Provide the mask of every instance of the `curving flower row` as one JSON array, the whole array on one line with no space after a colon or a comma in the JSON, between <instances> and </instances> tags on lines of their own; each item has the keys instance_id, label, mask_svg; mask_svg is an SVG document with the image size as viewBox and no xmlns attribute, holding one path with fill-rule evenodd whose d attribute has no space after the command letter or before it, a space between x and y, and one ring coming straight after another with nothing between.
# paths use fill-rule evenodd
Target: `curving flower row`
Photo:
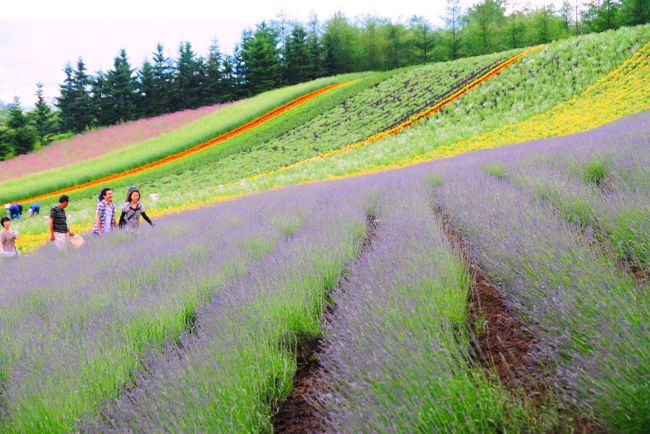
<instances>
[{"instance_id":1,"label":"curving flower row","mask_svg":"<svg viewBox=\"0 0 650 434\"><path fill-rule=\"evenodd\" d=\"M519 123L499 128L490 132L472 137L462 141L443 146L413 159L400 162L397 166L403 166L433 159L451 157L462 153L551 137L583 132L628 115L650 109L650 42L639 49L621 65L574 97L558 105L546 112L539 114Z\"/></svg>"},{"instance_id":2,"label":"curving flower row","mask_svg":"<svg viewBox=\"0 0 650 434\"><path fill-rule=\"evenodd\" d=\"M216 137L180 152L168 156L136 168L125 171L74 186L58 190L41 195L21 200L23 202L32 202L46 198L81 190L140 173L147 170L167 164L210 147L244 133L277 117L291 109L305 103L310 100L324 93L346 84L350 83L350 81L344 81L326 86L306 94L278 107L247 123Z\"/></svg>"},{"instance_id":3,"label":"curving flower row","mask_svg":"<svg viewBox=\"0 0 650 434\"><path fill-rule=\"evenodd\" d=\"M541 49L544 46L540 45L525 50L505 60L459 89L435 104L417 113L409 118L405 121L389 129L374 135L366 139L332 151L315 156L275 170L251 177L250 179L254 180L261 177L268 177L306 164L313 161L325 159L344 153L350 150L366 146L389 136L397 134L403 130L413 126L436 113L471 90L483 83L525 56Z\"/></svg>"}]
</instances>

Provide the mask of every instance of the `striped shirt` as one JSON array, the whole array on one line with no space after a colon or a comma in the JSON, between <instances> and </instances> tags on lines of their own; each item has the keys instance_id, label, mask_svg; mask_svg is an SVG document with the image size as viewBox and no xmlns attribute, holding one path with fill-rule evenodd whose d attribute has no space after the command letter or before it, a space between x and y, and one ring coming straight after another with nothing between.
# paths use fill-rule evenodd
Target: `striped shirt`
<instances>
[{"instance_id":1,"label":"striped shirt","mask_svg":"<svg viewBox=\"0 0 650 434\"><path fill-rule=\"evenodd\" d=\"M58 205L51 208L50 217L53 221L53 231L59 233L68 233L69 231L67 225L67 218L65 210Z\"/></svg>"}]
</instances>

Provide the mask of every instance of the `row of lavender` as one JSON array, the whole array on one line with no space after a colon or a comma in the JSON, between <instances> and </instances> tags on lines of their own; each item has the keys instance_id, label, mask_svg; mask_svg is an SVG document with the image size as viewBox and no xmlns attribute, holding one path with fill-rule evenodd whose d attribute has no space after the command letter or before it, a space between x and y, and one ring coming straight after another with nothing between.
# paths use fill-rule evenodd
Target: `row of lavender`
<instances>
[{"instance_id":1,"label":"row of lavender","mask_svg":"<svg viewBox=\"0 0 650 434\"><path fill-rule=\"evenodd\" d=\"M296 369L296 342L304 336L320 336L320 321L328 291L337 283L344 268L355 257L366 230L366 209L370 203L364 188L355 193L319 188L308 192L315 194L317 207L313 209L302 227L281 243L268 255L251 267L246 276L229 282L212 302L197 311L196 332L182 336L180 348L164 353L152 354L148 363L148 373L137 377L135 388L116 401L107 403L100 417L81 426L83 432L267 432L272 430L272 414L277 405L289 392ZM294 199L285 205L292 207L309 200L308 196L297 193Z\"/></svg>"},{"instance_id":2,"label":"row of lavender","mask_svg":"<svg viewBox=\"0 0 650 434\"><path fill-rule=\"evenodd\" d=\"M534 417L526 400L511 396L506 389L490 381L478 365L472 363L471 338L467 315L467 304L470 288L470 276L461 258L451 247L433 216L430 185L425 177L404 173L385 177L380 183L387 186L378 209L379 229L371 249L364 252L349 278L335 292L336 312L328 318L324 348L320 355L322 383L330 386L325 390L317 391L312 397L315 406L322 409L322 417L330 432L498 432L504 429L522 430L531 425Z\"/></svg>"},{"instance_id":3,"label":"row of lavender","mask_svg":"<svg viewBox=\"0 0 650 434\"><path fill-rule=\"evenodd\" d=\"M46 249L21 260L1 263L3 275L10 276L0 283L0 393L0 432L69 432L83 420L91 420L99 416L102 401L119 397L141 370L146 355L157 349L174 347L181 336L196 328L199 307L207 303L234 302L230 286L244 284L243 276L250 278L249 268L281 246L326 206L333 210L338 208L324 196L298 195L286 192L276 192L239 201L224 206L161 219L156 229L132 238L127 234L118 234L110 238L91 240L81 255L75 251L64 257ZM347 230L359 230L357 226L329 212L332 222L342 223ZM285 366L288 356L283 355L277 359L290 378L290 366ZM318 305L312 300L310 315L318 311ZM344 254L329 244L335 254ZM296 266L288 258L285 266ZM298 314L294 321L306 321ZM238 330L238 323L232 323L233 330ZM332 259L323 253L322 260ZM353 203L363 203L361 197Z\"/></svg>"},{"instance_id":4,"label":"row of lavender","mask_svg":"<svg viewBox=\"0 0 650 434\"><path fill-rule=\"evenodd\" d=\"M374 249L364 257L335 298L337 305L346 307L329 319L320 375L333 387L313 397L330 429L335 432L400 432L429 431L493 432L504 429L544 432L551 428L572 429L567 414L582 415L615 432L645 432L650 423L650 345L648 284L630 271L647 266L650 213L650 111L587 133L475 154L376 177L376 182L393 186L393 199L387 202L386 218ZM451 254L439 230L431 221L434 206L444 210L467 243L471 260L481 267L501 291L508 306L526 323L538 343L532 355L544 368L547 383L557 400L544 403L557 408L531 408L525 400L515 400L471 368L464 315L468 289L459 260ZM433 204L412 180L428 178ZM541 192L553 187L560 200ZM570 210L580 203L581 219Z\"/></svg>"}]
</instances>

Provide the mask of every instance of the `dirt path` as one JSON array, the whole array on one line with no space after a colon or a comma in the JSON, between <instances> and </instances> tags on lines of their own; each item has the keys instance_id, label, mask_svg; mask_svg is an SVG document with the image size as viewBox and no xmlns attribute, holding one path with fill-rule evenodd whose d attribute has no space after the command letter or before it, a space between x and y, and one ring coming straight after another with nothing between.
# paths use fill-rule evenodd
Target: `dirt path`
<instances>
[{"instance_id":1,"label":"dirt path","mask_svg":"<svg viewBox=\"0 0 650 434\"><path fill-rule=\"evenodd\" d=\"M307 433L322 433L326 432L322 417L317 408L315 408L309 398L314 395L316 391L327 391L329 387L317 374L320 368L320 362L317 356L323 346L320 339L313 339L306 342L299 342L297 359L298 367L294 380L292 392L281 405L274 418L274 432L290 434ZM370 249L377 233L378 221L375 216L369 216L367 223L367 232L358 255L357 260L366 251ZM336 311L336 304L332 303L327 308L326 316L332 316Z\"/></svg>"}]
</instances>

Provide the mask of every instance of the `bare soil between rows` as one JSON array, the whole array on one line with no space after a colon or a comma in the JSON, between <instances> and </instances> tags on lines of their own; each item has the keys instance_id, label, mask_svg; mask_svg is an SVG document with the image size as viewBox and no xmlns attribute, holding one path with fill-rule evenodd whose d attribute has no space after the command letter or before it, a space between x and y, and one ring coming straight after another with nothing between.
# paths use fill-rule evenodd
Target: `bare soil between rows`
<instances>
[{"instance_id":1,"label":"bare soil between rows","mask_svg":"<svg viewBox=\"0 0 650 434\"><path fill-rule=\"evenodd\" d=\"M471 273L472 285L468 303L468 323L473 333L473 352L477 362L490 373L493 367L501 382L511 390L516 392L522 390L538 405L549 391L542 380L542 367L531 357L531 351L536 345L535 338L513 314L508 308L499 290L491 284L486 276L469 254L466 241L453 225L443 209L436 207L435 214L452 247L460 253Z\"/></svg>"},{"instance_id":2,"label":"bare soil between rows","mask_svg":"<svg viewBox=\"0 0 650 434\"><path fill-rule=\"evenodd\" d=\"M320 339L314 338L299 343L297 354L297 364L298 368L294 378L294 382L292 391L285 401L281 404L274 418L273 423L275 433L297 434L310 433L323 433L327 431L322 415L309 398L319 392L329 391L329 385L324 382L318 374L321 366L318 357L323 344ZM375 216L368 216L367 231L358 255L357 260L371 247L377 233L378 221ZM330 317L336 313L336 305L333 301L326 309L326 316Z\"/></svg>"},{"instance_id":3,"label":"bare soil between rows","mask_svg":"<svg viewBox=\"0 0 650 434\"><path fill-rule=\"evenodd\" d=\"M469 253L467 241L455 227L443 209L436 207L435 214L452 247L458 251L470 270L472 281L472 285L468 303L468 324L472 334L472 346L474 359L490 377L495 371L499 381L514 394L524 393L536 407L543 406L552 396L545 377L544 368L533 356L531 351L537 344L536 338L510 310L498 288L490 283L489 279ZM606 431L597 422L576 414L570 416L573 433L601 433Z\"/></svg>"}]
</instances>

